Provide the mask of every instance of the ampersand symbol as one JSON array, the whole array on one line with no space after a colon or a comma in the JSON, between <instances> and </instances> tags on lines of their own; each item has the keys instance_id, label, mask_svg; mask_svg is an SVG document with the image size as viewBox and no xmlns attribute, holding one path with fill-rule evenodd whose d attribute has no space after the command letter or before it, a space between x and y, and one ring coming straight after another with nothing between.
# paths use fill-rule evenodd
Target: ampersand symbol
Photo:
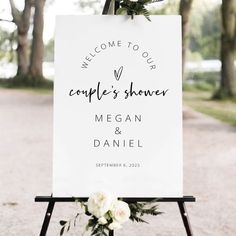
<instances>
[{"instance_id":1,"label":"ampersand symbol","mask_svg":"<svg viewBox=\"0 0 236 236\"><path fill-rule=\"evenodd\" d=\"M115 134L117 135L121 134L120 128L118 127L116 127L115 130Z\"/></svg>"}]
</instances>

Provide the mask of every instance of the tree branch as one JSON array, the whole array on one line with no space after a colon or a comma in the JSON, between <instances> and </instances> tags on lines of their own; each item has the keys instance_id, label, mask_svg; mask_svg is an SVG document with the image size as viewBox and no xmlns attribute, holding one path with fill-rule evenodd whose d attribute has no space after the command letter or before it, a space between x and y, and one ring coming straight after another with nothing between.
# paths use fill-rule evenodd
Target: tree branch
<instances>
[{"instance_id":1,"label":"tree branch","mask_svg":"<svg viewBox=\"0 0 236 236\"><path fill-rule=\"evenodd\" d=\"M29 27L30 27L30 23L31 9L34 3L32 0L25 0L25 5L24 9L22 13L22 20L23 26L26 31L28 31Z\"/></svg>"},{"instance_id":2,"label":"tree branch","mask_svg":"<svg viewBox=\"0 0 236 236\"><path fill-rule=\"evenodd\" d=\"M20 22L21 15L19 10L17 9L15 5L14 0L9 0L11 8L12 15L13 19L13 23L14 22L18 25Z\"/></svg>"}]
</instances>

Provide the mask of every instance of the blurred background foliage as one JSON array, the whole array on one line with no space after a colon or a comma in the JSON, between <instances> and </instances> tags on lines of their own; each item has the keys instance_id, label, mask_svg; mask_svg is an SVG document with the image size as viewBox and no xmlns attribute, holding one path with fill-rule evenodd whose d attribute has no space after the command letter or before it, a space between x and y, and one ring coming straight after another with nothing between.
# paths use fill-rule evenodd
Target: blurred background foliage
<instances>
[{"instance_id":1,"label":"blurred background foliage","mask_svg":"<svg viewBox=\"0 0 236 236\"><path fill-rule=\"evenodd\" d=\"M152 14L165 15L182 14L183 40L183 80L184 100L187 105L218 118L223 114L221 106L216 106L215 99L221 99L221 103L225 102L233 104L228 112L236 121L236 107L235 110L236 84L235 60L236 52L236 0L166 0L162 3L150 4L149 9ZM42 4L35 5L31 0L21 0L23 4L14 6L14 3L18 3L21 1L7 0L1 0L5 2L5 9L0 7L0 79L0 84L4 86L31 86L38 87L42 86L52 88L54 73L54 39L52 36L44 41L44 50L37 50L37 47L42 48L42 42L44 27L39 27L43 20L43 12L46 16L51 12L56 15L55 6L59 4L63 13L70 4L71 6L70 12L73 8L73 14L101 14L105 0L70 0L66 3L59 2L58 0L47 0L44 6L45 0L35 1ZM30 23L28 31L26 33L27 43L25 51L26 69L24 74L19 70L19 46L21 42L19 39L19 26L14 18L13 13L10 2L16 10L18 15L23 15L27 5L27 3L31 10L28 19ZM7 11L12 13L12 17L7 19L4 18ZM41 15L41 19L35 18L36 9ZM6 27L6 23L10 26L11 30ZM35 30L39 30L39 33L34 34ZM32 54L34 57L34 63L32 63ZM50 31L53 32L55 28L51 28ZM51 25L46 22L46 26ZM43 56L43 60L39 58ZM233 110L234 113L229 113Z\"/></svg>"},{"instance_id":2,"label":"blurred background foliage","mask_svg":"<svg viewBox=\"0 0 236 236\"><path fill-rule=\"evenodd\" d=\"M220 4L214 4L213 6L209 6L206 1L195 1L193 4L192 11L190 19L189 46L188 54L187 58L191 61L197 61L206 59L219 59L220 55L220 47L221 27ZM16 35L15 37L5 30L0 26L0 57L1 61L4 58L11 61L14 56L10 53L13 53L16 48ZM84 13L95 14L100 14L102 9L103 5L101 1L91 0L83 0L79 1L74 1L75 8L78 8L78 12ZM178 14L179 5L179 1L173 0L168 0L166 4L156 10L151 7L151 14L161 14L165 15ZM54 55L53 48L54 42L53 38L45 43L44 60L47 61L53 61Z\"/></svg>"},{"instance_id":3,"label":"blurred background foliage","mask_svg":"<svg viewBox=\"0 0 236 236\"><path fill-rule=\"evenodd\" d=\"M205 1L198 1L193 1L193 5L191 10L191 14L189 22L189 34L188 36L189 40L189 44L187 60L191 61L195 61L213 59L220 59L220 49L221 27L221 23L220 4L215 4L211 5ZM171 15L179 13L179 1L174 0L170 0L160 9L156 10L152 10L152 14L165 15Z\"/></svg>"},{"instance_id":4,"label":"blurred background foliage","mask_svg":"<svg viewBox=\"0 0 236 236\"><path fill-rule=\"evenodd\" d=\"M15 41L16 41L15 36L15 32L9 33L9 32L5 30L0 27L0 61L5 59L6 61L13 62L13 61L16 62L15 53L16 46Z\"/></svg>"}]
</instances>

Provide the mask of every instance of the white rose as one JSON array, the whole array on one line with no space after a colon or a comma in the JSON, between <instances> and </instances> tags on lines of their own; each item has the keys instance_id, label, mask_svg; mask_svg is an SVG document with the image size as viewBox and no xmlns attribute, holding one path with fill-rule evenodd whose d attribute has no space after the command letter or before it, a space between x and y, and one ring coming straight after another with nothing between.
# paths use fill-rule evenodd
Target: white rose
<instances>
[{"instance_id":1,"label":"white rose","mask_svg":"<svg viewBox=\"0 0 236 236\"><path fill-rule=\"evenodd\" d=\"M110 209L112 205L112 198L111 196L107 194L102 192L100 192L93 194L88 200L88 210L90 213L98 218L99 218L105 215Z\"/></svg>"},{"instance_id":2,"label":"white rose","mask_svg":"<svg viewBox=\"0 0 236 236\"><path fill-rule=\"evenodd\" d=\"M108 223L107 219L104 217L100 217L98 220L98 222L100 225L104 225Z\"/></svg>"},{"instance_id":3,"label":"white rose","mask_svg":"<svg viewBox=\"0 0 236 236\"><path fill-rule=\"evenodd\" d=\"M120 229L121 227L120 223L119 223L115 221L111 223L110 223L108 227L110 230Z\"/></svg>"},{"instance_id":4,"label":"white rose","mask_svg":"<svg viewBox=\"0 0 236 236\"><path fill-rule=\"evenodd\" d=\"M123 201L117 200L119 201L114 202L111 209L111 214L113 219L118 222L123 223L129 220L129 218L131 214L130 209L127 203Z\"/></svg>"}]
</instances>

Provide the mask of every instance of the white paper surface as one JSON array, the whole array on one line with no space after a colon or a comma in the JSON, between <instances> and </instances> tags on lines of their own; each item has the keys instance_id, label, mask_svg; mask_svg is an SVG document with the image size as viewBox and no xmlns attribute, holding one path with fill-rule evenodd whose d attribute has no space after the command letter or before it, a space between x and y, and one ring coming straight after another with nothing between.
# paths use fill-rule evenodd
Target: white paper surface
<instances>
[{"instance_id":1,"label":"white paper surface","mask_svg":"<svg viewBox=\"0 0 236 236\"><path fill-rule=\"evenodd\" d=\"M136 16L133 20L124 16L58 16L56 22L56 38L55 59L56 75L54 89L54 150L53 173L53 196L67 196L88 197L94 192L103 190L121 197L182 197L182 90L181 67L181 18L177 16L151 16L152 22L148 22L143 16Z\"/></svg>"}]
</instances>

